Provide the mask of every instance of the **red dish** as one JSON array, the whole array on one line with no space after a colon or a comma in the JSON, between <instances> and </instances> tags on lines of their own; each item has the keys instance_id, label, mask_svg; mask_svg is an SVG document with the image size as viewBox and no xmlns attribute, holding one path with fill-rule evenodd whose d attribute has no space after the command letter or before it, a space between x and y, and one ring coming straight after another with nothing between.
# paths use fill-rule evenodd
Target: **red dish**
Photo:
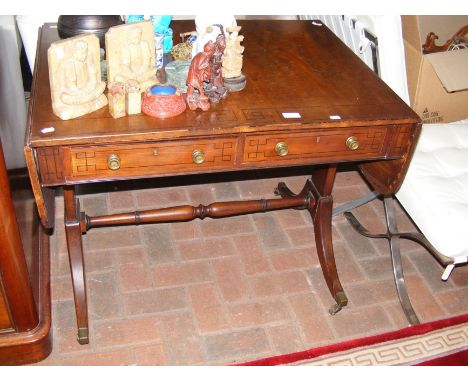
<instances>
[{"instance_id":1,"label":"red dish","mask_svg":"<svg viewBox=\"0 0 468 382\"><path fill-rule=\"evenodd\" d=\"M158 85L149 89L143 94L142 105L142 112L150 116L160 118L167 118L177 116L186 110L186 104L182 94L173 86L165 85Z\"/></svg>"}]
</instances>

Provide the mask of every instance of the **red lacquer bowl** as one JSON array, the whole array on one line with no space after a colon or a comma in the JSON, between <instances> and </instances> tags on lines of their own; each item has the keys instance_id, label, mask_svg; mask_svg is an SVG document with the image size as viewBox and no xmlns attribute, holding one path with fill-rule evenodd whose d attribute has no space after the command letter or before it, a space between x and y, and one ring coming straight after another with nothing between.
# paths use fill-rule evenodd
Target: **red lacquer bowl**
<instances>
[{"instance_id":1,"label":"red lacquer bowl","mask_svg":"<svg viewBox=\"0 0 468 382\"><path fill-rule=\"evenodd\" d=\"M186 104L182 94L173 86L165 85L157 85L150 88L143 94L142 105L142 112L150 116L160 118L166 118L173 117L180 114L186 110Z\"/></svg>"}]
</instances>

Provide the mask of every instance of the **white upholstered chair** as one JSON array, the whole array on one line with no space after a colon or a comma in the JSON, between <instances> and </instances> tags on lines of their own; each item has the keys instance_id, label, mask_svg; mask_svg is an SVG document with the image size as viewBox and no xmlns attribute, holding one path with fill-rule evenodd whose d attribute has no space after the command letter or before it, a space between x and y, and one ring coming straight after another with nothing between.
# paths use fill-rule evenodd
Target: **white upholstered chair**
<instances>
[{"instance_id":1,"label":"white upholstered chair","mask_svg":"<svg viewBox=\"0 0 468 382\"><path fill-rule=\"evenodd\" d=\"M350 212L345 212L346 218L359 233L372 238L386 238L389 242L397 291L405 313L411 325L420 323L412 306L405 287L401 261L399 240L403 238L419 242L446 268L442 275L442 280L446 281L456 264L468 263L468 120L447 124L436 124L424 125L413 157L404 181L396 197L421 232L399 232L397 228L392 198L384 198L385 213L388 231L384 234L374 234L367 231Z\"/></svg>"},{"instance_id":2,"label":"white upholstered chair","mask_svg":"<svg viewBox=\"0 0 468 382\"><path fill-rule=\"evenodd\" d=\"M436 250L435 254L439 261L447 266L441 278L446 281L455 265L468 262L468 120L447 124L424 125L417 147L404 182L396 196L421 231Z\"/></svg>"}]
</instances>

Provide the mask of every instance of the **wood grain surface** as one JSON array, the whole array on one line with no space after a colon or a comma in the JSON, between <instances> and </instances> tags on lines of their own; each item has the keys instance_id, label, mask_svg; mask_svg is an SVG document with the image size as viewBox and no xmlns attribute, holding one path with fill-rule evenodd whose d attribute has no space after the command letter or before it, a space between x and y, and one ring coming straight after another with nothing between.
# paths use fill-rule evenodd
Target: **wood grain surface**
<instances>
[{"instance_id":1,"label":"wood grain surface","mask_svg":"<svg viewBox=\"0 0 468 382\"><path fill-rule=\"evenodd\" d=\"M69 144L94 144L100 142L124 142L233 133L256 131L285 130L300 128L334 127L381 124L390 121L416 122L418 118L412 110L351 51L332 33L324 26L316 26L308 21L292 21L246 20L241 22L245 48L243 72L247 78L247 85L243 91L231 94L219 104L213 105L209 112L193 111L188 110L177 117L166 119L158 119L141 114L113 120L106 108L70 121L62 121L52 113L46 50L50 43L58 39L57 30L54 25L47 24L43 27L40 42L30 143L33 147ZM173 27L175 36L181 31L194 30L193 21L175 21ZM292 119L284 118L283 113L297 112L302 117ZM54 127L54 133L41 133L41 128ZM332 120L329 116L339 116L340 120Z\"/></svg>"}]
</instances>

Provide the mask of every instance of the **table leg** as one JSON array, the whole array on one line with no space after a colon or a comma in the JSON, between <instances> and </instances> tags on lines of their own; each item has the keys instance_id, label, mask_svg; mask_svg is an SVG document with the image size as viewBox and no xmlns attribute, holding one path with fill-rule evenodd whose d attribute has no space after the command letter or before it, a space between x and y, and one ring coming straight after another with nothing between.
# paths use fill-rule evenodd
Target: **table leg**
<instances>
[{"instance_id":1,"label":"table leg","mask_svg":"<svg viewBox=\"0 0 468 382\"><path fill-rule=\"evenodd\" d=\"M319 259L326 283L332 295L336 302L329 310L330 314L333 315L340 311L348 302L339 279L333 250L332 233L332 221L333 199L331 195L336 172L336 165L329 165L331 166L322 167L315 169L312 176L312 181L308 180L304 188L300 194L309 193L316 203L310 203L307 208L313 220L316 244ZM296 196L284 183L280 183L274 192L284 198Z\"/></svg>"},{"instance_id":2,"label":"table leg","mask_svg":"<svg viewBox=\"0 0 468 382\"><path fill-rule=\"evenodd\" d=\"M330 165L328 166L315 168L312 175L312 180L315 187L316 194L314 195L316 199L316 204L313 209L309 209L314 225L315 238L318 255L322 270L328 287L332 295L337 303L329 309L329 313L333 315L340 311L348 302L339 279L334 255L332 237L332 220L333 198L331 195L336 173L336 165Z\"/></svg>"},{"instance_id":3,"label":"table leg","mask_svg":"<svg viewBox=\"0 0 468 382\"><path fill-rule=\"evenodd\" d=\"M69 260L72 279L75 306L77 323L78 328L77 339L80 344L89 344L89 338L86 285L82 241L82 232L80 222L80 210L79 201L75 196L75 191L73 186L66 186L64 189L65 215L65 227Z\"/></svg>"}]
</instances>

